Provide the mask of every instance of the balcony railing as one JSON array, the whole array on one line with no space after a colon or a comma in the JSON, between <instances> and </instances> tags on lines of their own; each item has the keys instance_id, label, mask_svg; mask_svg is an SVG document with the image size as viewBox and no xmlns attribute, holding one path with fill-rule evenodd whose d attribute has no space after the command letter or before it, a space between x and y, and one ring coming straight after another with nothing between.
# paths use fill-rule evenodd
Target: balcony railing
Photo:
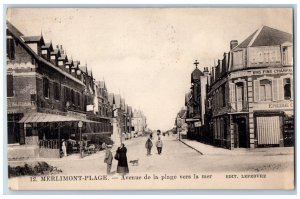
<instances>
[{"instance_id":1,"label":"balcony railing","mask_svg":"<svg viewBox=\"0 0 300 199\"><path fill-rule=\"evenodd\" d=\"M39 147L42 148L56 149L60 149L60 140L40 140L39 143Z\"/></svg>"}]
</instances>

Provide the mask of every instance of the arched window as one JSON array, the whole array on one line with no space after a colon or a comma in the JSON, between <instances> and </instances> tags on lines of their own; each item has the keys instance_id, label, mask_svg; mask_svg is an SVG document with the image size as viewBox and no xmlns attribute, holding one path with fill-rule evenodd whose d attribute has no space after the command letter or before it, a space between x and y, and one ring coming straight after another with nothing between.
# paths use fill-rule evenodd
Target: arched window
<instances>
[{"instance_id":1,"label":"arched window","mask_svg":"<svg viewBox=\"0 0 300 199\"><path fill-rule=\"evenodd\" d=\"M260 100L263 101L271 101L272 99L272 92L271 81L267 79L262 79L264 80L260 80Z\"/></svg>"}]
</instances>

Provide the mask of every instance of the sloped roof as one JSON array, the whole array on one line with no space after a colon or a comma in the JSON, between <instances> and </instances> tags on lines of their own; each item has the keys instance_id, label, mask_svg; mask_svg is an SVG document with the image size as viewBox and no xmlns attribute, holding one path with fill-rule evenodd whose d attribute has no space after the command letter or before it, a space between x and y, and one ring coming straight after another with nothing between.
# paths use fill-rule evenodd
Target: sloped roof
<instances>
[{"instance_id":1,"label":"sloped roof","mask_svg":"<svg viewBox=\"0 0 300 199\"><path fill-rule=\"evenodd\" d=\"M116 108L121 108L121 99L120 95L116 94L118 95L114 95L115 102Z\"/></svg>"},{"instance_id":2,"label":"sloped roof","mask_svg":"<svg viewBox=\"0 0 300 199\"><path fill-rule=\"evenodd\" d=\"M239 48L253 47L260 46L269 46L280 45L286 42L293 42L293 35L289 33L281 31L277 29L272 28L267 26L264 26L257 30L253 33L240 44L235 48Z\"/></svg>"},{"instance_id":3,"label":"sloped roof","mask_svg":"<svg viewBox=\"0 0 300 199\"><path fill-rule=\"evenodd\" d=\"M180 110L178 114L178 117L181 118L185 118L186 116L186 110L182 109L184 110Z\"/></svg>"},{"instance_id":4,"label":"sloped roof","mask_svg":"<svg viewBox=\"0 0 300 199\"><path fill-rule=\"evenodd\" d=\"M111 106L112 105L113 105L115 101L114 100L114 94L113 93L109 93L108 96L108 100Z\"/></svg>"},{"instance_id":5,"label":"sloped roof","mask_svg":"<svg viewBox=\"0 0 300 199\"><path fill-rule=\"evenodd\" d=\"M27 43L40 42L40 41L44 42L42 35L38 36L22 36L22 39Z\"/></svg>"},{"instance_id":6,"label":"sloped roof","mask_svg":"<svg viewBox=\"0 0 300 199\"><path fill-rule=\"evenodd\" d=\"M196 67L192 73L191 76L192 80L199 79L201 78L199 77L204 75L203 72L202 72Z\"/></svg>"},{"instance_id":7,"label":"sloped roof","mask_svg":"<svg viewBox=\"0 0 300 199\"><path fill-rule=\"evenodd\" d=\"M80 70L81 70L85 73L87 73L87 66L79 66Z\"/></svg>"},{"instance_id":8,"label":"sloped roof","mask_svg":"<svg viewBox=\"0 0 300 199\"><path fill-rule=\"evenodd\" d=\"M74 77L66 72L62 70L57 68L57 67L40 56L37 55L24 41L24 40L20 37L24 35L8 21L6 21L6 26L9 31L13 36L15 38L19 41L21 46L30 54L35 57L38 61L42 62L50 67L55 70L63 74L67 77L84 86L84 84L79 80Z\"/></svg>"},{"instance_id":9,"label":"sloped roof","mask_svg":"<svg viewBox=\"0 0 300 199\"><path fill-rule=\"evenodd\" d=\"M53 48L52 43L44 43L46 44L41 47L43 49L48 49L49 48L53 50Z\"/></svg>"}]
</instances>

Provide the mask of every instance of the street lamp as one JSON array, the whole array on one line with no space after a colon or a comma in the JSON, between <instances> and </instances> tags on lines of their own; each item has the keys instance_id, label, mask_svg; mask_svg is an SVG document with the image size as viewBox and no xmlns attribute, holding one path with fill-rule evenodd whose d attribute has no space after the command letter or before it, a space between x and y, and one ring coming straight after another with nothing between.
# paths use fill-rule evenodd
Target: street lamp
<instances>
[{"instance_id":1,"label":"street lamp","mask_svg":"<svg viewBox=\"0 0 300 199\"><path fill-rule=\"evenodd\" d=\"M83 149L82 138L82 130L83 122L81 121L79 121L78 124L80 136L80 157L83 158L82 149Z\"/></svg>"}]
</instances>

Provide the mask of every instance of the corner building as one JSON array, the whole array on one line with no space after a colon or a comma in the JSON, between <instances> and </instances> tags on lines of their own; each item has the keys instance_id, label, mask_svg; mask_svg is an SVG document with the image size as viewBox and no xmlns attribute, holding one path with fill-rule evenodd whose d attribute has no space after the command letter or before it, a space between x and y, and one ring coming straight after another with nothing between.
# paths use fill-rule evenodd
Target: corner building
<instances>
[{"instance_id":1,"label":"corner building","mask_svg":"<svg viewBox=\"0 0 300 199\"><path fill-rule=\"evenodd\" d=\"M293 35L288 33L265 26L263 26L248 37L240 44L235 40L230 42L231 49L229 53L225 53L223 59L219 61L213 72L212 79L208 95L208 108L212 110L213 130L213 144L230 149L239 148L249 148L283 146L294 146L294 106L293 67Z\"/></svg>"}]
</instances>

